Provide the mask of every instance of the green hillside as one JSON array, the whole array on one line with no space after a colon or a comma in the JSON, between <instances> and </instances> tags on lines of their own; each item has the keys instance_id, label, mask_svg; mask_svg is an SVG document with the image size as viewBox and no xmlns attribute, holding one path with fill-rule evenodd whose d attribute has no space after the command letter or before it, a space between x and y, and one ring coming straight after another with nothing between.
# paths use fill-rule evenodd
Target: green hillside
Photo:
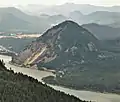
<instances>
[{"instance_id":1,"label":"green hillside","mask_svg":"<svg viewBox=\"0 0 120 102\"><path fill-rule=\"evenodd\" d=\"M67 95L62 92L60 92L56 91L51 88L47 86L42 84L43 83L38 82L38 80L34 79L33 78L26 75L24 75L20 73L15 73L11 70L12 71L9 71L4 67L3 62L0 61L0 101L3 102L84 102L86 101L82 101L78 99L73 96Z\"/></svg>"}]
</instances>

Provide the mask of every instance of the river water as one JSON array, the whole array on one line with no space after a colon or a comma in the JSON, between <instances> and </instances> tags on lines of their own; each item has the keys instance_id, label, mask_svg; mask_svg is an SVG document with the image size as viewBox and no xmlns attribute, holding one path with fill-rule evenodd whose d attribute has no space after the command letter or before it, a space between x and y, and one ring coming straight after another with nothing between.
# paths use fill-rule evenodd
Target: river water
<instances>
[{"instance_id":1,"label":"river water","mask_svg":"<svg viewBox=\"0 0 120 102\"><path fill-rule=\"evenodd\" d=\"M51 87L55 89L55 90L59 90L66 93L67 94L73 95L83 100L91 101L102 102L120 102L120 95L114 94L107 94L99 93L88 91L75 90L67 88L65 88L58 86L48 85ZM0 59L3 59L7 68L10 69L10 67L13 71L14 69L14 72L21 72L26 75L30 76L36 79L37 79L42 82L42 80L40 80L44 77L48 77L47 76L53 75L52 72L41 71L27 68L20 67L9 64L9 61L11 61L11 57L9 56L0 55Z\"/></svg>"}]
</instances>

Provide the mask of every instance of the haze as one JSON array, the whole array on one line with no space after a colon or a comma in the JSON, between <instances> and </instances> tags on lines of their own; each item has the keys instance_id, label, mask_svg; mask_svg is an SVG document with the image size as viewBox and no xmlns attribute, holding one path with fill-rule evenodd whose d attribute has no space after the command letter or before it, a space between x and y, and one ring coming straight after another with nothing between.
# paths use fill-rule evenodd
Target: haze
<instances>
[{"instance_id":1,"label":"haze","mask_svg":"<svg viewBox=\"0 0 120 102\"><path fill-rule=\"evenodd\" d=\"M10 5L8 6L20 5L35 4L51 5L56 5L63 4L69 2L82 4L86 4L99 5L107 6L120 5L120 0L1 0L0 3L1 6L6 6Z\"/></svg>"}]
</instances>

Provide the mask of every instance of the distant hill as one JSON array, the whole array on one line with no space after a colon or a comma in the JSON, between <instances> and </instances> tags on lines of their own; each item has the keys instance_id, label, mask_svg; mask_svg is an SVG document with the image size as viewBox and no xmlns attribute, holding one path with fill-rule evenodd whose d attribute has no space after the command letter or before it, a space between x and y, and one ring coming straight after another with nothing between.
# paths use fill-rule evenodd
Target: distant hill
<instances>
[{"instance_id":1,"label":"distant hill","mask_svg":"<svg viewBox=\"0 0 120 102\"><path fill-rule=\"evenodd\" d=\"M87 29L92 33L100 40L110 40L114 39L118 37L120 37L120 28L115 28L105 25L101 25L93 23L89 24L85 24L81 26Z\"/></svg>"},{"instance_id":2,"label":"distant hill","mask_svg":"<svg viewBox=\"0 0 120 102\"><path fill-rule=\"evenodd\" d=\"M103 11L99 11L93 12L89 14L84 14L84 15L79 12L79 13L75 11L74 11L70 13L70 17L68 18L72 18L72 20L77 22L78 23L82 25L82 24L95 23L97 24L110 26L114 28L119 28L120 26L120 18L119 20L120 16L120 12L115 12Z\"/></svg>"},{"instance_id":3,"label":"distant hill","mask_svg":"<svg viewBox=\"0 0 120 102\"><path fill-rule=\"evenodd\" d=\"M48 16L40 15L39 17L35 16L32 16L25 13L16 8L12 7L7 7L9 8L0 8L0 31L3 32L22 32L26 33L29 32L27 33L32 32L30 33L34 32L32 33L36 32L41 33L45 31L46 30L51 27L51 25L59 23L65 20L66 18L65 16L61 15L55 15L51 16L47 15Z\"/></svg>"},{"instance_id":4,"label":"distant hill","mask_svg":"<svg viewBox=\"0 0 120 102\"><path fill-rule=\"evenodd\" d=\"M24 6L23 8L21 7L17 7L20 9L22 8L22 11L25 12L26 12L26 8L28 12L32 15L34 15L40 17L41 14L45 14L50 16L57 15L62 15L66 17L66 18L74 21L80 24L97 23L97 24L106 25L110 25L108 26L119 28L120 26L120 19L119 21L120 15L120 10L119 12L120 6L113 6L109 7L99 6L89 5L83 4L65 3L67 4L57 5L48 6L40 5L34 5L36 4L32 5ZM61 22L56 22L59 23Z\"/></svg>"},{"instance_id":5,"label":"distant hill","mask_svg":"<svg viewBox=\"0 0 120 102\"><path fill-rule=\"evenodd\" d=\"M40 13L44 13L50 15L56 15L61 14L65 16L68 16L70 12L77 11L79 11L83 13L84 14L89 14L93 12L100 11L106 11L115 12L120 12L119 10L120 8L120 6L115 6L107 7L101 6L97 6L85 4L81 4L69 3L64 3L66 4L58 5L54 5L50 6L42 5L35 4L24 6L20 6L17 8L21 9L21 10L33 15L40 15Z\"/></svg>"},{"instance_id":6,"label":"distant hill","mask_svg":"<svg viewBox=\"0 0 120 102\"><path fill-rule=\"evenodd\" d=\"M84 20L83 22L84 15L79 11L73 11L72 13L71 11L68 18L80 24L84 23Z\"/></svg>"},{"instance_id":7,"label":"distant hill","mask_svg":"<svg viewBox=\"0 0 120 102\"><path fill-rule=\"evenodd\" d=\"M100 11L95 11L97 12L94 12L90 14L85 16L86 21L85 19L85 21L88 23L95 23L105 25L113 25L113 27L117 27L117 24L116 26L112 24L120 22L119 17L120 19L120 13L116 12ZM118 28L120 25L119 23Z\"/></svg>"},{"instance_id":8,"label":"distant hill","mask_svg":"<svg viewBox=\"0 0 120 102\"><path fill-rule=\"evenodd\" d=\"M90 14L82 14L80 10L74 10L74 9L70 11L70 12L66 14L68 15L64 15L62 12L66 11L67 13L66 6L67 4L61 7L65 8L64 7L66 8L63 10L60 9L61 12L57 12L57 14L51 13L53 15L47 15L49 14L40 12L42 13L38 16L34 15L35 16L29 15L23 12L16 8L12 7L4 8L0 8L0 31L3 32L26 32L24 33L31 32L32 33L36 32L40 33L44 32L49 28L54 25L58 24L66 20L72 20L77 23L81 25L81 24L94 23L100 24L103 25L108 25L112 27L119 28L120 26L120 22L119 17L120 19L120 13L116 12L100 11L96 11L95 13L93 9L93 12ZM88 5L86 6L90 6L90 7L92 6ZM54 12L54 11L55 10L51 11ZM69 4L68 7L70 6ZM72 3L71 5L73 5ZM57 5L56 7L58 7Z\"/></svg>"},{"instance_id":9,"label":"distant hill","mask_svg":"<svg viewBox=\"0 0 120 102\"><path fill-rule=\"evenodd\" d=\"M99 50L99 41L87 30L83 28L76 23L71 21L66 21L64 22L59 24L55 26L47 31L39 38L28 46L27 46L25 50L23 51L17 56L13 58L13 62L19 64L26 65L24 66L35 64L42 65L48 68L56 68L60 69L61 68L68 67L72 68L76 66L81 63L85 63L96 59L100 53Z\"/></svg>"},{"instance_id":10,"label":"distant hill","mask_svg":"<svg viewBox=\"0 0 120 102\"><path fill-rule=\"evenodd\" d=\"M74 97L75 96L66 95L65 93L56 91L46 85L39 82L35 79L26 75L24 75L21 73L14 73L11 69L10 71L5 68L4 64L5 63L0 61L0 82L1 80L0 85L0 101L3 102L84 102L80 100L79 99Z\"/></svg>"},{"instance_id":11,"label":"distant hill","mask_svg":"<svg viewBox=\"0 0 120 102\"><path fill-rule=\"evenodd\" d=\"M62 15L52 15L54 16L49 16L47 20L50 22L52 23L50 24L55 24L60 23L66 20L68 18Z\"/></svg>"},{"instance_id":12,"label":"distant hill","mask_svg":"<svg viewBox=\"0 0 120 102\"><path fill-rule=\"evenodd\" d=\"M44 19L41 19L35 16L31 16L24 13L20 11L20 10L13 7L9 7L7 8L0 8L0 31L8 32L7 31L13 32L11 31L16 32L20 31L27 32L40 32L44 31L47 27L49 27L48 23L46 24Z\"/></svg>"}]
</instances>

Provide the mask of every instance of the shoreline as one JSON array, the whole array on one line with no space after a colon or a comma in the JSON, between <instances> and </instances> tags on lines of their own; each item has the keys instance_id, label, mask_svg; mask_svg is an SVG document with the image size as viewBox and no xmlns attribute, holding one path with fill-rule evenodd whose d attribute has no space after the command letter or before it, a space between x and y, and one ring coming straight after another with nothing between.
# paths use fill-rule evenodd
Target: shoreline
<instances>
[{"instance_id":1,"label":"shoreline","mask_svg":"<svg viewBox=\"0 0 120 102\"><path fill-rule=\"evenodd\" d=\"M64 88L68 88L68 89L77 91L90 92L101 94L105 94L105 95L109 94L114 95L120 95L120 94L115 93L103 92L103 93L98 91L90 90L81 89L77 89L65 86L61 85L53 84L47 83L44 81L42 82L44 82L48 85L56 86ZM48 75L48 77L49 77L49 76ZM45 78L45 77L44 76L44 78Z\"/></svg>"},{"instance_id":2,"label":"shoreline","mask_svg":"<svg viewBox=\"0 0 120 102\"><path fill-rule=\"evenodd\" d=\"M58 91L60 91L70 95L72 95L79 98L79 99L89 101L91 100L91 102L120 102L120 95L111 93L103 93L90 91L82 90L76 90L68 88L62 87L64 86L59 86L47 84L48 86ZM31 76L32 77L36 79L38 79L38 81L43 82L42 78L43 78L54 75L52 72L48 72L39 70L36 70L32 69L34 70L27 68L22 68L17 66L11 65L9 63L11 59L11 58L12 57L8 56L1 55L0 58L3 59L4 59L5 63L7 68L10 68L11 67L13 71L18 73L20 72L24 74L25 75Z\"/></svg>"},{"instance_id":3,"label":"shoreline","mask_svg":"<svg viewBox=\"0 0 120 102\"><path fill-rule=\"evenodd\" d=\"M39 70L38 68L34 69L29 67L24 67L21 65L14 63L13 64L10 60L9 63L9 64L14 66L23 68L27 69L28 68L34 70L42 71L47 72L51 72L55 75L54 73L57 71L54 70L50 70L46 68L42 69ZM5 56L6 56L6 55L5 54ZM10 55L10 57L11 57L11 56Z\"/></svg>"},{"instance_id":4,"label":"shoreline","mask_svg":"<svg viewBox=\"0 0 120 102\"><path fill-rule=\"evenodd\" d=\"M98 91L89 90L79 89L75 89L70 87L62 86L64 85L51 84L44 81L43 78L46 78L51 76L46 76L48 77L43 77L42 80L42 82L47 84L48 85L52 86L56 86L64 88L67 88L71 90L81 91L92 92L104 94L114 94L118 95L120 94L112 93L106 93L108 92L103 93ZM47 72L52 72L54 74L53 77L55 76L54 72L56 71L54 70L55 71L49 70L46 68L43 70L35 69L28 67L24 67L21 65L16 64L11 62L10 60L9 63L9 64L14 66L23 68L28 69L40 71Z\"/></svg>"}]
</instances>

